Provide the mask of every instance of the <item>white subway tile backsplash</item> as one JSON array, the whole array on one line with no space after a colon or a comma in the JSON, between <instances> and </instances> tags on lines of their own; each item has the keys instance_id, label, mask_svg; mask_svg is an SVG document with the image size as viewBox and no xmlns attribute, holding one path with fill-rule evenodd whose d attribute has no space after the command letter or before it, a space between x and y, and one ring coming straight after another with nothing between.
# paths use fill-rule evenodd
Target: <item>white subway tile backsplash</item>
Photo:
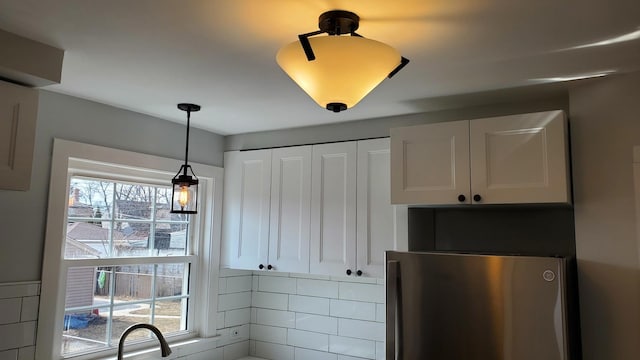
<instances>
[{"instance_id":1,"label":"white subway tile backsplash","mask_svg":"<svg viewBox=\"0 0 640 360\"><path fill-rule=\"evenodd\" d=\"M257 308L252 307L251 309L250 322L251 323L258 323L257 318Z\"/></svg>"},{"instance_id":2,"label":"white subway tile backsplash","mask_svg":"<svg viewBox=\"0 0 640 360\"><path fill-rule=\"evenodd\" d=\"M225 345L224 360L247 353L253 356L277 360L341 360L384 359L384 338L385 302L384 283L377 279L352 277L348 278L318 275L294 274L260 271L235 273L229 271L229 276L221 278L219 302L218 326L224 326L219 346ZM231 338L229 331L239 325L246 326L249 338Z\"/></svg>"},{"instance_id":3,"label":"white subway tile backsplash","mask_svg":"<svg viewBox=\"0 0 640 360\"><path fill-rule=\"evenodd\" d=\"M297 282L297 294L302 295L322 297L333 298L338 298L338 284L339 283L325 280L305 279L300 278Z\"/></svg>"},{"instance_id":4,"label":"white subway tile backsplash","mask_svg":"<svg viewBox=\"0 0 640 360\"><path fill-rule=\"evenodd\" d=\"M385 360L386 354L385 342L376 342L376 360Z\"/></svg>"},{"instance_id":5,"label":"white subway tile backsplash","mask_svg":"<svg viewBox=\"0 0 640 360\"><path fill-rule=\"evenodd\" d=\"M0 360L34 360L35 354L35 334L37 325L40 287L40 282L23 282L19 283L10 283L0 284Z\"/></svg>"},{"instance_id":6,"label":"white subway tile backsplash","mask_svg":"<svg viewBox=\"0 0 640 360\"><path fill-rule=\"evenodd\" d=\"M249 275L250 276L240 276L230 277L226 278L226 293L234 293L252 291L252 285L253 277Z\"/></svg>"},{"instance_id":7,"label":"white subway tile backsplash","mask_svg":"<svg viewBox=\"0 0 640 360\"><path fill-rule=\"evenodd\" d=\"M18 360L34 360L35 358L35 346L28 346L30 347L25 347L18 349Z\"/></svg>"},{"instance_id":8,"label":"white subway tile backsplash","mask_svg":"<svg viewBox=\"0 0 640 360\"><path fill-rule=\"evenodd\" d=\"M315 350L322 351L329 351L329 335L312 332L293 329L288 329L287 340L287 344L292 346Z\"/></svg>"},{"instance_id":9,"label":"white subway tile backsplash","mask_svg":"<svg viewBox=\"0 0 640 360\"><path fill-rule=\"evenodd\" d=\"M251 303L253 307L264 308L279 310L287 310L289 303L289 295L285 294L272 293L260 292L252 292L252 301Z\"/></svg>"},{"instance_id":10,"label":"white subway tile backsplash","mask_svg":"<svg viewBox=\"0 0 640 360\"><path fill-rule=\"evenodd\" d=\"M253 275L256 276L261 276L280 277L289 277L290 275L289 273L276 271L260 270L255 270L257 271L253 271Z\"/></svg>"},{"instance_id":11,"label":"white subway tile backsplash","mask_svg":"<svg viewBox=\"0 0 640 360\"><path fill-rule=\"evenodd\" d=\"M331 279L332 281L339 282L350 282L354 283L373 284L377 284L377 278L375 278L364 276L358 276L352 275L350 276L338 276L340 277L332 276Z\"/></svg>"},{"instance_id":12,"label":"white subway tile backsplash","mask_svg":"<svg viewBox=\"0 0 640 360\"><path fill-rule=\"evenodd\" d=\"M337 354L334 354L326 352L306 349L302 348L295 348L295 359L298 360L337 360Z\"/></svg>"},{"instance_id":13,"label":"white subway tile backsplash","mask_svg":"<svg viewBox=\"0 0 640 360\"><path fill-rule=\"evenodd\" d=\"M332 299L330 305L330 316L363 320L376 320L376 304L372 303L346 300L340 300Z\"/></svg>"},{"instance_id":14,"label":"white subway tile backsplash","mask_svg":"<svg viewBox=\"0 0 640 360\"><path fill-rule=\"evenodd\" d=\"M237 343L224 346L223 351L223 360L235 360L249 355L249 340Z\"/></svg>"},{"instance_id":15,"label":"white subway tile backsplash","mask_svg":"<svg viewBox=\"0 0 640 360\"><path fill-rule=\"evenodd\" d=\"M329 341L329 352L345 355L371 359L375 359L376 353L376 346L374 341L350 338L348 337L335 336L331 335Z\"/></svg>"},{"instance_id":16,"label":"white subway tile backsplash","mask_svg":"<svg viewBox=\"0 0 640 360\"><path fill-rule=\"evenodd\" d=\"M224 328L225 314L225 312L219 312L217 313L217 317L216 324L218 329L220 329Z\"/></svg>"},{"instance_id":17,"label":"white subway tile backsplash","mask_svg":"<svg viewBox=\"0 0 640 360\"><path fill-rule=\"evenodd\" d=\"M295 317L296 319L295 324L295 328L300 330L304 330L327 334L338 335L338 319L334 317L301 313L297 313Z\"/></svg>"},{"instance_id":18,"label":"white subway tile backsplash","mask_svg":"<svg viewBox=\"0 0 640 360\"><path fill-rule=\"evenodd\" d=\"M273 343L283 344L287 344L287 329L278 327L260 325L256 324L251 324L251 332L250 338L254 340Z\"/></svg>"},{"instance_id":19,"label":"white subway tile backsplash","mask_svg":"<svg viewBox=\"0 0 640 360\"><path fill-rule=\"evenodd\" d=\"M33 296L40 296L40 282L26 282L24 283L10 283L0 284L0 299Z\"/></svg>"},{"instance_id":20,"label":"white subway tile backsplash","mask_svg":"<svg viewBox=\"0 0 640 360\"><path fill-rule=\"evenodd\" d=\"M347 319L339 319L338 324L338 335L343 336L377 341L384 341L385 337L385 324L376 322Z\"/></svg>"},{"instance_id":21,"label":"white subway tile backsplash","mask_svg":"<svg viewBox=\"0 0 640 360\"><path fill-rule=\"evenodd\" d=\"M12 350L0 351L0 360L17 360L18 358L18 349L10 349Z\"/></svg>"},{"instance_id":22,"label":"white subway tile backsplash","mask_svg":"<svg viewBox=\"0 0 640 360\"><path fill-rule=\"evenodd\" d=\"M243 308L241 309L231 310L226 312L225 315L224 326L229 327L241 325L250 323L250 318L251 308Z\"/></svg>"},{"instance_id":23,"label":"white subway tile backsplash","mask_svg":"<svg viewBox=\"0 0 640 360\"><path fill-rule=\"evenodd\" d=\"M307 313L323 315L329 315L330 299L306 296L290 295L289 298L289 310L291 311Z\"/></svg>"},{"instance_id":24,"label":"white subway tile backsplash","mask_svg":"<svg viewBox=\"0 0 640 360\"><path fill-rule=\"evenodd\" d=\"M362 360L365 358L351 356L345 355L338 355L338 359L336 360Z\"/></svg>"},{"instance_id":25,"label":"white subway tile backsplash","mask_svg":"<svg viewBox=\"0 0 640 360\"><path fill-rule=\"evenodd\" d=\"M258 290L259 280L259 276L255 276L255 275L251 278L253 278L252 283L252 290L253 292L257 292Z\"/></svg>"},{"instance_id":26,"label":"white subway tile backsplash","mask_svg":"<svg viewBox=\"0 0 640 360\"><path fill-rule=\"evenodd\" d=\"M238 293L226 294L219 295L218 300L219 301L218 306L218 311L224 311L243 308L251 306L252 297L251 296L252 292L246 292L242 293Z\"/></svg>"},{"instance_id":27,"label":"white subway tile backsplash","mask_svg":"<svg viewBox=\"0 0 640 360\"><path fill-rule=\"evenodd\" d=\"M241 270L225 268L221 268L219 273L219 277L243 276L252 275L252 271L248 270Z\"/></svg>"},{"instance_id":28,"label":"white subway tile backsplash","mask_svg":"<svg viewBox=\"0 0 640 360\"><path fill-rule=\"evenodd\" d=\"M27 297L22 297L22 306L20 316L20 321L24 322L27 321L37 321L38 317L39 296L31 296Z\"/></svg>"},{"instance_id":29,"label":"white subway tile backsplash","mask_svg":"<svg viewBox=\"0 0 640 360\"><path fill-rule=\"evenodd\" d=\"M283 360L294 360L294 347L285 345L256 341L255 352L254 356L266 359Z\"/></svg>"},{"instance_id":30,"label":"white subway tile backsplash","mask_svg":"<svg viewBox=\"0 0 640 360\"><path fill-rule=\"evenodd\" d=\"M296 278L284 277L260 276L258 284L258 291L278 293L292 294L296 293Z\"/></svg>"},{"instance_id":31,"label":"white subway tile backsplash","mask_svg":"<svg viewBox=\"0 0 640 360\"><path fill-rule=\"evenodd\" d=\"M0 299L0 324L9 324L16 323L20 321L21 304L21 298L7 298L3 299Z\"/></svg>"},{"instance_id":32,"label":"white subway tile backsplash","mask_svg":"<svg viewBox=\"0 0 640 360\"><path fill-rule=\"evenodd\" d=\"M16 348L25 347L35 345L35 336L36 324L35 320L30 322L26 322L3 325L0 325L0 351Z\"/></svg>"},{"instance_id":33,"label":"white subway tile backsplash","mask_svg":"<svg viewBox=\"0 0 640 360\"><path fill-rule=\"evenodd\" d=\"M218 281L218 293L221 294L225 294L226 292L226 290L227 278L219 278Z\"/></svg>"},{"instance_id":34,"label":"white subway tile backsplash","mask_svg":"<svg viewBox=\"0 0 640 360\"><path fill-rule=\"evenodd\" d=\"M294 328L296 325L296 313L294 312L266 309L256 309L256 320L253 322L255 323L263 325L275 326L289 328Z\"/></svg>"},{"instance_id":35,"label":"white subway tile backsplash","mask_svg":"<svg viewBox=\"0 0 640 360\"><path fill-rule=\"evenodd\" d=\"M383 324L386 320L386 308L385 304L376 304L376 321L379 322L383 322Z\"/></svg>"},{"instance_id":36,"label":"white subway tile backsplash","mask_svg":"<svg viewBox=\"0 0 640 360\"><path fill-rule=\"evenodd\" d=\"M343 282L339 282L339 298L343 300L350 300L370 302L381 303L385 303L385 293L383 285L373 284L367 284Z\"/></svg>"},{"instance_id":37,"label":"white subway tile backsplash","mask_svg":"<svg viewBox=\"0 0 640 360\"><path fill-rule=\"evenodd\" d=\"M311 279L320 280L330 280L332 276L326 275L307 274L289 273L290 277L299 278Z\"/></svg>"}]
</instances>

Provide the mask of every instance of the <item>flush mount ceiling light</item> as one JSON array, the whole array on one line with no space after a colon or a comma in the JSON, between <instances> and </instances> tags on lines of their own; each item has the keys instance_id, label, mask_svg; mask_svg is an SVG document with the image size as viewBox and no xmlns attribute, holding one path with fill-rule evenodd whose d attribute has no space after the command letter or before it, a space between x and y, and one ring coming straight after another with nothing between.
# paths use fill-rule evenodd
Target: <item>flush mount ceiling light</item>
<instances>
[{"instance_id":1,"label":"flush mount ceiling light","mask_svg":"<svg viewBox=\"0 0 640 360\"><path fill-rule=\"evenodd\" d=\"M402 56L394 48L378 41L367 39L356 33L359 26L359 18L355 13L341 10L331 10L319 16L319 31L298 35L299 40L283 47L278 53L276 59L280 67L320 106L334 112L339 112L354 106L387 77L391 78L410 61ZM329 36L316 36L325 33Z\"/></svg>"},{"instance_id":2,"label":"flush mount ceiling light","mask_svg":"<svg viewBox=\"0 0 640 360\"><path fill-rule=\"evenodd\" d=\"M178 172L172 180L173 189L172 196L171 213L190 214L197 214L198 179L193 172L192 168L188 163L189 133L190 125L190 116L191 112L197 112L202 108L198 105L185 103L181 103L177 105L178 109L187 112L187 127L186 134L185 161Z\"/></svg>"}]
</instances>

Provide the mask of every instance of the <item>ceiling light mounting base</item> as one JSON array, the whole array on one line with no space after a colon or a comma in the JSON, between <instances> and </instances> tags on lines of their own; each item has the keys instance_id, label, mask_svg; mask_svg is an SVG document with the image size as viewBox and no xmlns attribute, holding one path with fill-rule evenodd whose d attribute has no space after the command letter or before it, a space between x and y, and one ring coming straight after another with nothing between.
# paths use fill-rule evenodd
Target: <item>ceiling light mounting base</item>
<instances>
[{"instance_id":1,"label":"ceiling light mounting base","mask_svg":"<svg viewBox=\"0 0 640 360\"><path fill-rule=\"evenodd\" d=\"M359 16L352 12L341 10L331 10L320 15L318 25L320 30L329 34L330 35L341 35L355 32L359 26Z\"/></svg>"},{"instance_id":2,"label":"ceiling light mounting base","mask_svg":"<svg viewBox=\"0 0 640 360\"><path fill-rule=\"evenodd\" d=\"M177 105L178 109L189 112L196 112L200 110L202 106L198 105L189 103L181 103Z\"/></svg>"}]
</instances>

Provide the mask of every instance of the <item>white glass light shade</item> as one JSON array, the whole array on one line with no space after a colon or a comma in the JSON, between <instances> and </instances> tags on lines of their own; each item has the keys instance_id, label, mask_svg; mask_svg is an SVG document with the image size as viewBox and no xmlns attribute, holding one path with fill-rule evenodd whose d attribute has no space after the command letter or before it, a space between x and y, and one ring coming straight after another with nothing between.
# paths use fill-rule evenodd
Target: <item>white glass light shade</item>
<instances>
[{"instance_id":1,"label":"white glass light shade","mask_svg":"<svg viewBox=\"0 0 640 360\"><path fill-rule=\"evenodd\" d=\"M401 62L401 56L397 50L383 43L373 40L355 36L319 36L308 38L316 59L311 61L308 60L299 41L294 42L283 47L278 53L276 59L280 67L319 105L324 108L331 103L343 103L349 108L354 106L389 75Z\"/></svg>"}]
</instances>

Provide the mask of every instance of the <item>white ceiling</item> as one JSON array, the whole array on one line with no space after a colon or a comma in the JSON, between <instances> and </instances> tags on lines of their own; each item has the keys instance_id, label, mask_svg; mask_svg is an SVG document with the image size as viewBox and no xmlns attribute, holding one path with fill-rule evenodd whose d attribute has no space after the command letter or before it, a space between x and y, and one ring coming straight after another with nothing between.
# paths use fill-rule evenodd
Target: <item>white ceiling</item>
<instances>
[{"instance_id":1,"label":"white ceiling","mask_svg":"<svg viewBox=\"0 0 640 360\"><path fill-rule=\"evenodd\" d=\"M175 108L178 102L192 102L202 105L202 111L192 116L193 126L223 134L233 134L339 122L428 111L433 98L539 84L598 74L640 70L640 1L636 0L344 0L121 0L99 1L72 0L0 0L0 28L65 50L62 83L45 89L93 100L182 123L186 115ZM354 108L336 115L318 106L276 65L275 55L280 47L297 39L297 34L317 30L317 18L322 12L334 9L352 10L361 17L359 34L396 47L411 63L393 78L386 80Z\"/></svg>"}]
</instances>

